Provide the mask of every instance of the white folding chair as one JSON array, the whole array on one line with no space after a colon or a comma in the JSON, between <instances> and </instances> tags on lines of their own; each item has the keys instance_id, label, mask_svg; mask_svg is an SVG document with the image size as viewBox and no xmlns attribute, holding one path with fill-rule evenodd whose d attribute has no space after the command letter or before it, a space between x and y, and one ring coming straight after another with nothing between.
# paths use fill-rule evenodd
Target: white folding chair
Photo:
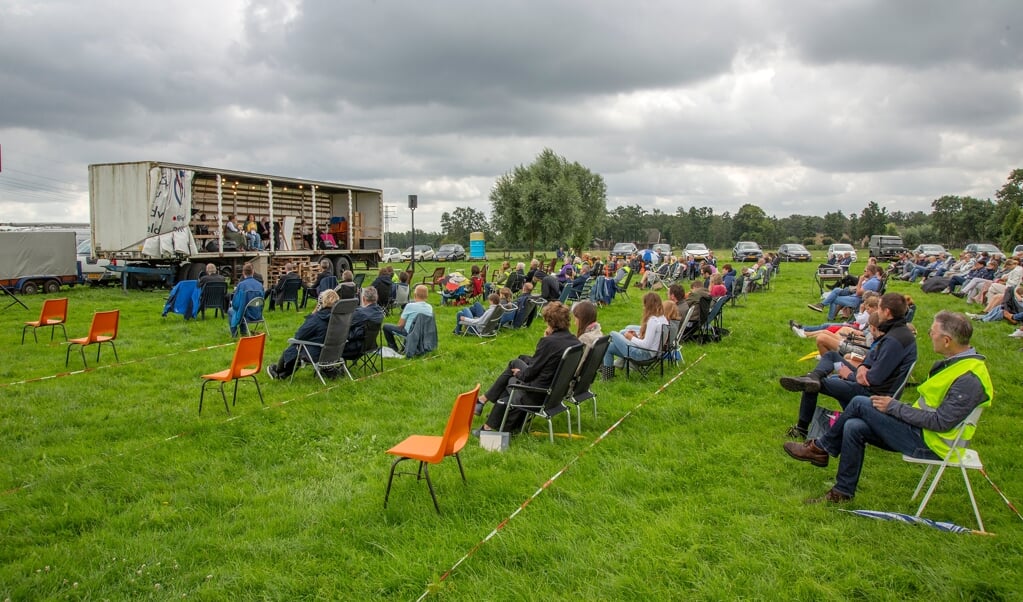
<instances>
[{"instance_id":1,"label":"white folding chair","mask_svg":"<svg viewBox=\"0 0 1023 602\"><path fill-rule=\"evenodd\" d=\"M946 468L960 468L981 533L984 528L972 487L966 469L983 470L983 465L976 451L965 446L969 443L962 439L967 428L971 427L975 428L982 412L983 407L977 407L970 414L959 426L956 430L956 438L945 458L940 460L915 458L904 454L902 459L907 462L927 465L924 473L910 500L915 500L928 479L933 468L937 465L938 469L915 515L920 518Z\"/></svg>"}]
</instances>

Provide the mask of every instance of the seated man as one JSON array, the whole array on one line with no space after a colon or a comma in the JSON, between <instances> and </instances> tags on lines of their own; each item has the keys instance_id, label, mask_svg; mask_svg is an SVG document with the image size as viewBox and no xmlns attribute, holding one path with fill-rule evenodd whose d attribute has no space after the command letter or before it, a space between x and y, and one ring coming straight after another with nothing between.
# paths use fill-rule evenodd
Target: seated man
<instances>
[{"instance_id":1,"label":"seated man","mask_svg":"<svg viewBox=\"0 0 1023 602\"><path fill-rule=\"evenodd\" d=\"M226 278L217 271L217 267L212 263L208 263L205 268L205 273L198 280L198 286L200 289L205 286L206 283L211 282L226 282Z\"/></svg>"},{"instance_id":2,"label":"seated man","mask_svg":"<svg viewBox=\"0 0 1023 602\"><path fill-rule=\"evenodd\" d=\"M836 398L843 410L856 395L887 395L895 390L908 369L917 359L916 340L905 319L908 309L905 297L898 293L889 293L882 296L878 312L882 321L878 328L883 335L877 339L859 366L848 361L835 350L822 355L815 369L803 377L782 377L779 384L788 391L802 392L797 424L789 429L788 436L800 438L805 437L816 407L818 392ZM837 369L837 376L829 376Z\"/></svg>"},{"instance_id":3,"label":"seated man","mask_svg":"<svg viewBox=\"0 0 1023 602\"><path fill-rule=\"evenodd\" d=\"M398 350L395 336L407 337L417 316L422 315L433 316L433 307L427 302L429 290L426 284L418 284L413 291L413 301L405 305L397 325L384 324L382 328L388 347L396 351Z\"/></svg>"},{"instance_id":4,"label":"seated man","mask_svg":"<svg viewBox=\"0 0 1023 602\"><path fill-rule=\"evenodd\" d=\"M257 319L262 317L260 308L260 315L252 315L244 316L246 306L250 300L258 296L262 297L264 293L263 284L254 277L254 267L251 262L247 262L243 265L242 274L242 279L235 288L231 301L231 306L228 310L230 328L232 336L236 336L245 316L251 319ZM244 331L242 335L248 335Z\"/></svg>"},{"instance_id":5,"label":"seated man","mask_svg":"<svg viewBox=\"0 0 1023 602\"><path fill-rule=\"evenodd\" d=\"M926 278L940 267L943 261L938 258L939 257L931 255L924 262L915 266L907 276L903 276L902 279L911 282L915 282L917 278Z\"/></svg>"},{"instance_id":6,"label":"seated man","mask_svg":"<svg viewBox=\"0 0 1023 602\"><path fill-rule=\"evenodd\" d=\"M308 315L292 337L296 340L322 344L326 336L332 309L339 299L338 294L331 289L322 293L318 298L317 304L313 312ZM318 360L322 347L318 345L311 345L304 348L310 353L308 357L299 358L299 346L296 342L286 348L276 363L268 364L265 369L268 376L272 379L284 378L290 376L298 366L299 360Z\"/></svg>"},{"instance_id":7,"label":"seated man","mask_svg":"<svg viewBox=\"0 0 1023 602\"><path fill-rule=\"evenodd\" d=\"M341 299L354 299L358 297L358 287L354 281L354 273L350 270L345 270L342 274L341 281L335 290L337 291Z\"/></svg>"},{"instance_id":8,"label":"seated man","mask_svg":"<svg viewBox=\"0 0 1023 602\"><path fill-rule=\"evenodd\" d=\"M550 274L545 274L542 272L538 272L536 277L540 279L541 289L541 297L550 302L559 300L561 293L561 286L557 279L556 275Z\"/></svg>"},{"instance_id":9,"label":"seated man","mask_svg":"<svg viewBox=\"0 0 1023 602\"><path fill-rule=\"evenodd\" d=\"M514 299L515 309L511 321L511 327L516 328L523 326L533 303L532 298L533 284L528 282L523 285L520 295Z\"/></svg>"},{"instance_id":10,"label":"seated man","mask_svg":"<svg viewBox=\"0 0 1023 602\"><path fill-rule=\"evenodd\" d=\"M698 278L690 283L690 292L678 306L679 313L684 316L688 311L690 307L696 308L690 317L690 321L700 325L708 318L713 301L708 291L703 284L703 280ZM668 289L670 294L671 288Z\"/></svg>"},{"instance_id":11,"label":"seated man","mask_svg":"<svg viewBox=\"0 0 1023 602\"><path fill-rule=\"evenodd\" d=\"M828 322L834 321L839 307L858 308L861 303L863 293L868 290L876 292L880 290L881 284L878 274L878 267L873 264L868 264L855 289L851 291L844 288L837 288L831 291L820 304L808 304L809 308L822 313L824 306L828 306Z\"/></svg>"},{"instance_id":12,"label":"seated man","mask_svg":"<svg viewBox=\"0 0 1023 602\"><path fill-rule=\"evenodd\" d=\"M994 397L992 384L984 359L970 344L973 329L969 321L960 314L944 310L937 313L929 332L934 351L943 357L931 369L929 378L918 386L919 399L911 405L887 396L855 396L834 424L821 438L803 443L791 442L784 444L785 451L794 459L809 462L816 466L827 467L830 455L840 458L834 487L821 497L806 501L839 503L851 500L855 493L863 464L865 448L868 443L880 448L920 458L943 459L950 450L949 445L956 436L957 427L976 407L989 405ZM972 437L972 429L966 429L964 439Z\"/></svg>"},{"instance_id":13,"label":"seated man","mask_svg":"<svg viewBox=\"0 0 1023 602\"><path fill-rule=\"evenodd\" d=\"M371 286L363 289L361 304L352 315L352 319L346 343L341 356L345 359L353 359L361 356L368 324L381 325L385 316L384 310L378 303L377 289Z\"/></svg>"}]
</instances>

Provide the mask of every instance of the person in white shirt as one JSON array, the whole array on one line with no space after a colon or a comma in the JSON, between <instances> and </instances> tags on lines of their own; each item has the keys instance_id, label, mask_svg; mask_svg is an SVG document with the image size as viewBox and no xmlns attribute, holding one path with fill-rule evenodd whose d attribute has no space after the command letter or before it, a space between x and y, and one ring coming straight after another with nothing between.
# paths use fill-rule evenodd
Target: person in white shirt
<instances>
[{"instance_id":1,"label":"person in white shirt","mask_svg":"<svg viewBox=\"0 0 1023 602\"><path fill-rule=\"evenodd\" d=\"M611 332L610 346L605 354L601 371L602 377L606 380L614 376L614 362L616 357L644 360L650 359L660 352L662 328L668 328L668 322L663 313L663 304L659 294L652 292L647 292L643 298L643 314L638 332L633 329L627 329L621 332Z\"/></svg>"}]
</instances>

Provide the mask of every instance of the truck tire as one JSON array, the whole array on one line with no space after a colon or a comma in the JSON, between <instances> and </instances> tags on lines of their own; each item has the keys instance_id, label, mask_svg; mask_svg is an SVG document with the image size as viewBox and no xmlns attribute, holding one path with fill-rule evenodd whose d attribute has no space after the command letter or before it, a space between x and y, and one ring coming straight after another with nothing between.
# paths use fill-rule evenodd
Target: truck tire
<instances>
[{"instance_id":1,"label":"truck tire","mask_svg":"<svg viewBox=\"0 0 1023 602\"><path fill-rule=\"evenodd\" d=\"M335 262L335 274L339 281L341 280L344 271L352 269L351 263L347 257L343 256L335 257L334 264Z\"/></svg>"},{"instance_id":2,"label":"truck tire","mask_svg":"<svg viewBox=\"0 0 1023 602\"><path fill-rule=\"evenodd\" d=\"M43 287L45 292L49 294L58 293L61 288L61 283L57 280L49 280L45 282Z\"/></svg>"},{"instance_id":3,"label":"truck tire","mask_svg":"<svg viewBox=\"0 0 1023 602\"><path fill-rule=\"evenodd\" d=\"M205 265L200 263L190 263L189 265L188 280L198 280L205 272Z\"/></svg>"},{"instance_id":4,"label":"truck tire","mask_svg":"<svg viewBox=\"0 0 1023 602\"><path fill-rule=\"evenodd\" d=\"M185 263L180 265L177 271L176 278L175 282L183 281L188 279L189 270L190 270L191 263Z\"/></svg>"},{"instance_id":5,"label":"truck tire","mask_svg":"<svg viewBox=\"0 0 1023 602\"><path fill-rule=\"evenodd\" d=\"M238 279L236 279L233 267L229 265L221 265L218 269L218 273L230 282L237 282Z\"/></svg>"},{"instance_id":6,"label":"truck tire","mask_svg":"<svg viewBox=\"0 0 1023 602\"><path fill-rule=\"evenodd\" d=\"M39 291L39 287L38 282L30 281L23 284L21 288L21 293L25 295L31 295L35 294Z\"/></svg>"}]
</instances>

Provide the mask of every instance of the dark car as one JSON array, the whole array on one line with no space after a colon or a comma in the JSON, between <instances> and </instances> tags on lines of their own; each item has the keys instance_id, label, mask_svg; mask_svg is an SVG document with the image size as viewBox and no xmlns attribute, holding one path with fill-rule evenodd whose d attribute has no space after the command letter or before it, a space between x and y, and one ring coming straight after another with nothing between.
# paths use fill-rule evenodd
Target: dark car
<instances>
[{"instance_id":1,"label":"dark car","mask_svg":"<svg viewBox=\"0 0 1023 602\"><path fill-rule=\"evenodd\" d=\"M801 244L784 244L779 247L778 254L781 261L811 261L812 257L811 253Z\"/></svg>"},{"instance_id":2,"label":"dark car","mask_svg":"<svg viewBox=\"0 0 1023 602\"><path fill-rule=\"evenodd\" d=\"M464 260L466 256L465 248L458 244L444 244L435 252L434 259L437 261L455 261Z\"/></svg>"},{"instance_id":3,"label":"dark car","mask_svg":"<svg viewBox=\"0 0 1023 602\"><path fill-rule=\"evenodd\" d=\"M622 242L614 245L610 255L612 259L617 259L621 258L624 259L637 252L637 246L632 243Z\"/></svg>"},{"instance_id":4,"label":"dark car","mask_svg":"<svg viewBox=\"0 0 1023 602\"><path fill-rule=\"evenodd\" d=\"M733 247L732 254L733 261L739 262L746 261L755 261L759 259L763 256L763 251L758 243L750 241L740 241Z\"/></svg>"}]
</instances>

